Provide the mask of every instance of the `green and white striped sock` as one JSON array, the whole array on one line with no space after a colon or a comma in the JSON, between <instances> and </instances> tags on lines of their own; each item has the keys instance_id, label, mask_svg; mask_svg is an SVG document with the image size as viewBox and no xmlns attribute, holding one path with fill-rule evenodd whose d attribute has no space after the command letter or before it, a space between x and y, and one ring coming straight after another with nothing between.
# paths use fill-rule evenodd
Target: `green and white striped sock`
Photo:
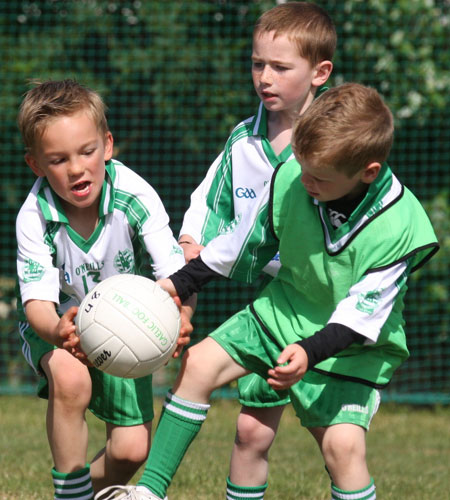
<instances>
[{"instance_id":1,"label":"green and white striped sock","mask_svg":"<svg viewBox=\"0 0 450 500\"><path fill-rule=\"evenodd\" d=\"M266 489L268 485L267 482L263 485L252 487L234 485L228 477L227 479L227 483L226 500L263 500Z\"/></svg>"},{"instance_id":2,"label":"green and white striped sock","mask_svg":"<svg viewBox=\"0 0 450 500\"><path fill-rule=\"evenodd\" d=\"M63 473L56 471L53 467L52 471L52 475L55 492L54 499L63 500L61 499L80 500L92 500L94 496L90 473L90 467L88 463L84 468L78 470L70 473Z\"/></svg>"},{"instance_id":3,"label":"green and white striped sock","mask_svg":"<svg viewBox=\"0 0 450 500\"><path fill-rule=\"evenodd\" d=\"M153 441L149 457L143 474L137 485L148 487L151 492L163 498L189 446L200 430L210 405L192 402L182 399L169 391L166 397L163 410Z\"/></svg>"},{"instance_id":4,"label":"green and white striped sock","mask_svg":"<svg viewBox=\"0 0 450 500\"><path fill-rule=\"evenodd\" d=\"M331 488L332 500L376 500L376 490L373 478L371 480L368 486L362 489L353 491L347 491L337 488L332 482Z\"/></svg>"}]
</instances>

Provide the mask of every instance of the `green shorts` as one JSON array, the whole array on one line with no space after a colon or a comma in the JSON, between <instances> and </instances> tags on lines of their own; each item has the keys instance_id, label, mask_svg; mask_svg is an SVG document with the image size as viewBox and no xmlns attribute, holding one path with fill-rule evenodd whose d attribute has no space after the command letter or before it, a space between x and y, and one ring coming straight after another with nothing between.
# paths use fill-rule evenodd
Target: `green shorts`
<instances>
[{"instance_id":1,"label":"green shorts","mask_svg":"<svg viewBox=\"0 0 450 500\"><path fill-rule=\"evenodd\" d=\"M268 407L281 406L290 403L290 399L288 391L276 391L272 389L264 378L254 373L252 373L239 379L238 384L239 401L243 406L254 407Z\"/></svg>"},{"instance_id":2,"label":"green shorts","mask_svg":"<svg viewBox=\"0 0 450 500\"><path fill-rule=\"evenodd\" d=\"M92 367L88 369L92 380L92 396L89 405L89 410L101 420L120 426L129 426L138 425L153 420L154 415L153 406L152 375L136 379L128 379L112 376ZM40 362L43 355L56 348L39 337L26 322L20 322L19 327L22 343L22 351L28 363L40 377L37 393L39 397L48 399L48 381L40 366Z\"/></svg>"},{"instance_id":3,"label":"green shorts","mask_svg":"<svg viewBox=\"0 0 450 500\"><path fill-rule=\"evenodd\" d=\"M303 427L326 427L337 424L348 423L358 425L368 430L372 419L378 409L380 401L380 391L374 388L364 384L334 377L309 370L302 379L290 389L293 406Z\"/></svg>"},{"instance_id":4,"label":"green shorts","mask_svg":"<svg viewBox=\"0 0 450 500\"><path fill-rule=\"evenodd\" d=\"M367 385L318 373L311 370L304 375L303 379L289 389L288 393L302 425L306 427L328 426L340 423L353 423L367 429L373 416L377 410L379 402L379 391ZM263 330L261 326L248 307L234 315L210 335L236 362L263 378L266 378L268 369L275 366L280 353L280 349ZM254 384L260 389L262 384Z\"/></svg>"}]
</instances>

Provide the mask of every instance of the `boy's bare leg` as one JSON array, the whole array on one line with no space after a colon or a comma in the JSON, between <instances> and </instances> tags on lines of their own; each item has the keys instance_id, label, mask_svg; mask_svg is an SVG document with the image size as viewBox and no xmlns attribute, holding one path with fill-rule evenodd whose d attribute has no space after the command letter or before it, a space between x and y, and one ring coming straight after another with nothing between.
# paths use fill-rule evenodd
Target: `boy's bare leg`
<instances>
[{"instance_id":1,"label":"boy's bare leg","mask_svg":"<svg viewBox=\"0 0 450 500\"><path fill-rule=\"evenodd\" d=\"M91 477L94 490L98 491L112 484L126 484L133 476L142 464L146 461L150 448L152 423L148 422L141 425L124 427L111 424L106 424L107 432L107 440L106 447L101 450L91 462Z\"/></svg>"},{"instance_id":2,"label":"boy's bare leg","mask_svg":"<svg viewBox=\"0 0 450 500\"><path fill-rule=\"evenodd\" d=\"M47 377L49 385L49 396L47 414L47 433L55 468L58 472L69 473L85 467L88 441L88 430L85 418L85 413L91 397L91 381L87 367L63 349L56 349L44 355L41 361L41 365Z\"/></svg>"},{"instance_id":3,"label":"boy's bare leg","mask_svg":"<svg viewBox=\"0 0 450 500\"><path fill-rule=\"evenodd\" d=\"M308 429L317 440L329 472L335 485L342 490L351 491L359 490L367 487L371 480L366 461L366 447L365 436L366 432L364 428L354 424L338 424L327 427L320 427Z\"/></svg>"},{"instance_id":4,"label":"boy's bare leg","mask_svg":"<svg viewBox=\"0 0 450 500\"><path fill-rule=\"evenodd\" d=\"M244 486L258 486L266 483L268 475L268 453L276 434L283 411L286 406L279 406L263 408L249 407L243 406L239 415L237 422L237 429L234 446L232 451L230 467L230 479L233 484Z\"/></svg>"},{"instance_id":5,"label":"boy's bare leg","mask_svg":"<svg viewBox=\"0 0 450 500\"><path fill-rule=\"evenodd\" d=\"M208 402L212 391L248 373L244 368L233 360L229 355L216 341L209 337L187 350L183 358L182 365L173 389L167 396L165 407L158 425L144 472L137 485L147 488L160 498L164 498L171 481L175 474L178 467L190 445L197 435L206 416L209 406Z\"/></svg>"},{"instance_id":6,"label":"boy's bare leg","mask_svg":"<svg viewBox=\"0 0 450 500\"><path fill-rule=\"evenodd\" d=\"M178 375L173 388L173 393L179 397L189 401L200 403L208 403L212 391L249 373L247 370L237 363L231 357L216 341L207 336L204 340L190 348L184 355L181 368Z\"/></svg>"}]
</instances>

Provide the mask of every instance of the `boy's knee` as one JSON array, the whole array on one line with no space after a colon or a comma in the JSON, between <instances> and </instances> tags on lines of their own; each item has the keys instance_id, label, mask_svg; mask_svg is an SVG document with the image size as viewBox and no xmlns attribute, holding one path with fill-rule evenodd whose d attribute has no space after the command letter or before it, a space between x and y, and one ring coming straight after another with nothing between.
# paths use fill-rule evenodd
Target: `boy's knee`
<instances>
[{"instance_id":1,"label":"boy's knee","mask_svg":"<svg viewBox=\"0 0 450 500\"><path fill-rule=\"evenodd\" d=\"M241 413L238 418L236 428L236 433L235 442L238 447L249 447L264 451L269 448L275 436L275 432L270 428L264 425L250 415L243 413Z\"/></svg>"},{"instance_id":2,"label":"boy's knee","mask_svg":"<svg viewBox=\"0 0 450 500\"><path fill-rule=\"evenodd\" d=\"M193 384L195 380L203 385L210 381L208 366L208 361L205 357L204 353L197 346L193 346L184 354L182 362L183 381L192 380Z\"/></svg>"},{"instance_id":3,"label":"boy's knee","mask_svg":"<svg viewBox=\"0 0 450 500\"><path fill-rule=\"evenodd\" d=\"M324 439L322 446L322 452L327 466L332 467L336 464L342 464L365 460L365 444L364 440L361 440L359 435L354 435L343 432L342 434L338 432L334 432L328 439Z\"/></svg>"},{"instance_id":4,"label":"boy's knee","mask_svg":"<svg viewBox=\"0 0 450 500\"><path fill-rule=\"evenodd\" d=\"M136 438L138 439L124 440L111 440L107 448L109 457L108 458L116 464L125 467L129 469L138 468L146 461L150 450L150 443L148 439Z\"/></svg>"},{"instance_id":5,"label":"boy's knee","mask_svg":"<svg viewBox=\"0 0 450 500\"><path fill-rule=\"evenodd\" d=\"M74 369L68 370L61 369L53 373L50 381L49 379L49 387L51 396L56 400L68 406L81 407L87 407L91 398L92 390L92 382L88 371L85 366L80 364L80 366Z\"/></svg>"}]
</instances>

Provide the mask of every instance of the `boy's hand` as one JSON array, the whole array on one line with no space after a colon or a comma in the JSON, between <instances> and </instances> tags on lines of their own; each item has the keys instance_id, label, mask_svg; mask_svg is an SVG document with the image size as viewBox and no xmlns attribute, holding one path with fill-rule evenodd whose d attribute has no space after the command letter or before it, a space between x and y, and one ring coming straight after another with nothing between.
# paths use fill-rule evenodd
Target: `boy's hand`
<instances>
[{"instance_id":1,"label":"boy's hand","mask_svg":"<svg viewBox=\"0 0 450 500\"><path fill-rule=\"evenodd\" d=\"M282 351L277 361L278 365L273 369L268 370L269 377L267 380L270 386L275 390L280 390L287 389L300 380L306 372L308 365L308 358L305 350L297 344L290 344Z\"/></svg>"},{"instance_id":2,"label":"boy's hand","mask_svg":"<svg viewBox=\"0 0 450 500\"><path fill-rule=\"evenodd\" d=\"M187 263L190 262L189 261L198 257L201 251L204 247L204 246L194 243L192 244L183 244L181 245L183 249L186 264Z\"/></svg>"},{"instance_id":3,"label":"boy's hand","mask_svg":"<svg viewBox=\"0 0 450 500\"><path fill-rule=\"evenodd\" d=\"M81 349L80 340L76 333L76 327L74 321L76 315L78 311L78 307L73 306L62 315L57 328L60 341L58 347L62 348L66 350L84 364L91 367L92 365L87 358L86 354Z\"/></svg>"},{"instance_id":4,"label":"boy's hand","mask_svg":"<svg viewBox=\"0 0 450 500\"><path fill-rule=\"evenodd\" d=\"M185 261L187 264L191 260L199 256L200 253L204 246L197 244L195 240L189 235L184 234L180 236L178 243L182 248L184 253Z\"/></svg>"},{"instance_id":5,"label":"boy's hand","mask_svg":"<svg viewBox=\"0 0 450 500\"><path fill-rule=\"evenodd\" d=\"M179 337L177 343L178 345L172 357L175 358L179 357L185 345L189 344L190 340L190 335L193 331L193 327L191 323L191 319L195 311L197 299L196 295L193 295L182 304L173 283L169 278L157 280L156 283L169 293L172 297L180 312L180 317L181 321Z\"/></svg>"},{"instance_id":6,"label":"boy's hand","mask_svg":"<svg viewBox=\"0 0 450 500\"><path fill-rule=\"evenodd\" d=\"M156 281L156 283L173 297L177 296L177 292L173 283L169 278L164 278L166 279L161 279Z\"/></svg>"},{"instance_id":7,"label":"boy's hand","mask_svg":"<svg viewBox=\"0 0 450 500\"><path fill-rule=\"evenodd\" d=\"M180 311L180 317L181 321L179 337L177 343L177 347L172 357L176 358L180 356L184 346L188 345L190 341L190 335L193 331L193 326L191 320L195 310L196 300L196 296L192 297L185 302L185 304L181 304L181 302L178 296L173 297L173 298Z\"/></svg>"}]
</instances>

